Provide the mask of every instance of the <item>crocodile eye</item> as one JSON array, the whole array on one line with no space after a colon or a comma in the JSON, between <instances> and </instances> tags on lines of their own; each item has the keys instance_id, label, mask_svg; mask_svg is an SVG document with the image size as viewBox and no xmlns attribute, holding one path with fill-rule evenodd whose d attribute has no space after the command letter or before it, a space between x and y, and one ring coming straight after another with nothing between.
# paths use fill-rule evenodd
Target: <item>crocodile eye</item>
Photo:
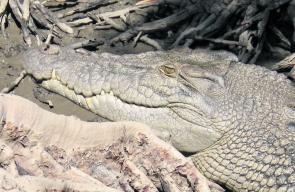
<instances>
[{"instance_id":1,"label":"crocodile eye","mask_svg":"<svg viewBox=\"0 0 295 192\"><path fill-rule=\"evenodd\" d=\"M171 65L164 65L160 66L159 70L164 74L167 76L172 77L176 77L177 73L177 68L176 70L175 66Z\"/></svg>"}]
</instances>

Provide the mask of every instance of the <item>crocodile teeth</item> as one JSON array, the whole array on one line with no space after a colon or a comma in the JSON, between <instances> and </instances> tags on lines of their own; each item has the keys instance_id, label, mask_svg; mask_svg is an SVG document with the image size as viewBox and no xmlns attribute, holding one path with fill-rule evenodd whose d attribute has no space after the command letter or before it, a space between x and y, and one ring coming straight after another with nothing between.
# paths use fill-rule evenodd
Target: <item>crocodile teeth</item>
<instances>
[{"instance_id":1,"label":"crocodile teeth","mask_svg":"<svg viewBox=\"0 0 295 192\"><path fill-rule=\"evenodd\" d=\"M60 75L59 77L55 69L53 69L51 74L51 78L52 80L56 80L61 81Z\"/></svg>"},{"instance_id":2,"label":"crocodile teeth","mask_svg":"<svg viewBox=\"0 0 295 192\"><path fill-rule=\"evenodd\" d=\"M109 94L112 96L114 96L113 90L112 92L111 90Z\"/></svg>"},{"instance_id":3,"label":"crocodile teeth","mask_svg":"<svg viewBox=\"0 0 295 192\"><path fill-rule=\"evenodd\" d=\"M52 80L56 80L57 79L56 76L56 72L54 68L52 71L51 78Z\"/></svg>"},{"instance_id":4,"label":"crocodile teeth","mask_svg":"<svg viewBox=\"0 0 295 192\"><path fill-rule=\"evenodd\" d=\"M105 95L105 93L103 89L101 92L101 95Z\"/></svg>"}]
</instances>

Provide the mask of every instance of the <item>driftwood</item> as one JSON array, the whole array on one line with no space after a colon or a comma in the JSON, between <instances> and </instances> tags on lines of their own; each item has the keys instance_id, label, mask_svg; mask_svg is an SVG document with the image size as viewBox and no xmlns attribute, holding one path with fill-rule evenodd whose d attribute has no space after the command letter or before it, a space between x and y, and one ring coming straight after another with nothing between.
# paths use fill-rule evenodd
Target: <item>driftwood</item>
<instances>
[{"instance_id":1,"label":"driftwood","mask_svg":"<svg viewBox=\"0 0 295 192\"><path fill-rule=\"evenodd\" d=\"M72 33L75 31L65 23L60 21L52 12L37 0L5 0L0 2L0 13L1 29L2 33L6 35L5 30L5 24L7 20L7 15L11 9L12 13L18 24L20 24L24 40L28 45L32 45L32 41L30 35L31 33L35 35L37 39L45 40L48 34L43 34L44 32L38 28L36 24L40 25L48 29L51 29L53 25L58 27L62 32L68 33ZM55 31L56 35L60 35L59 31Z\"/></svg>"},{"instance_id":2,"label":"driftwood","mask_svg":"<svg viewBox=\"0 0 295 192\"><path fill-rule=\"evenodd\" d=\"M139 123L131 122L102 123L84 122L75 117L59 115L48 112L40 108L35 104L18 96L1 94L0 101L1 135L0 140L0 187L1 191L97 191L111 192L120 191L207 191L213 190L218 191L222 190L219 186L206 180L196 169L191 161L182 156L178 151L153 135L147 126Z\"/></svg>"}]
</instances>

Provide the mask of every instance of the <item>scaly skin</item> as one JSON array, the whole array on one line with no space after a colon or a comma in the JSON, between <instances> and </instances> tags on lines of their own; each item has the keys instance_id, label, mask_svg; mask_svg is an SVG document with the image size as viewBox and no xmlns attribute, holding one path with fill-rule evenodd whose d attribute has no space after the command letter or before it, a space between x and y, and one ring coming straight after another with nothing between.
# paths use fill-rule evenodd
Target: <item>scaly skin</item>
<instances>
[{"instance_id":1,"label":"scaly skin","mask_svg":"<svg viewBox=\"0 0 295 192\"><path fill-rule=\"evenodd\" d=\"M102 116L114 121L123 120L139 121L150 125L161 138L170 138L172 144L179 150L189 152L199 152L191 157L197 166L207 177L236 191L278 191L295 190L295 132L294 89L290 82L284 76L257 66L238 63L233 55L225 52L179 50L167 52L152 52L135 55L118 56L105 53L98 55L77 53L73 50L52 47L47 50L30 50L25 55L24 65L27 71L42 83L44 87L60 94L88 109Z\"/></svg>"}]
</instances>

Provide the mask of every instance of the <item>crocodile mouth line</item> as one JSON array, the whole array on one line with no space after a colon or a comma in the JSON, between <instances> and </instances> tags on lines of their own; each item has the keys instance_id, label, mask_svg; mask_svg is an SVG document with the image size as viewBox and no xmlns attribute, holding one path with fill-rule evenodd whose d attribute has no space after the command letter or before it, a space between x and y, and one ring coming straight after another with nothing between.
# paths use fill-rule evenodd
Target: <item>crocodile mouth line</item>
<instances>
[{"instance_id":1,"label":"crocodile mouth line","mask_svg":"<svg viewBox=\"0 0 295 192\"><path fill-rule=\"evenodd\" d=\"M43 84L45 83L45 85L50 82L55 81L55 86L59 86L62 88L59 90L69 91L73 92L77 97L82 97L85 99L90 99L94 97L103 96L110 96L121 101L121 102L125 104L134 105L139 107L152 108L170 108L170 106L173 106L178 104L181 102L172 102L172 103L155 106L156 105L151 106L143 104L136 103L134 102L130 102L123 99L118 95L114 94L113 90L105 91L105 90L101 88L100 92L96 93L95 94L92 90L91 93L91 95L86 95L81 92L82 93L77 93L79 92L75 91L75 86L71 87L68 86L68 84L61 80L63 79L57 75L55 69L53 69L51 73L51 77L50 78L46 78L36 79L35 76L33 73L32 75L37 81L38 83ZM52 91L52 88L48 88L48 90ZM61 93L56 91L54 91L59 94ZM185 105L184 103L180 103L183 105ZM187 105L189 105L189 104L185 104Z\"/></svg>"},{"instance_id":2,"label":"crocodile mouth line","mask_svg":"<svg viewBox=\"0 0 295 192\"><path fill-rule=\"evenodd\" d=\"M170 106L168 105L150 106L133 102L129 102L114 94L113 90L107 91L101 89L99 93L95 93L91 90L91 95L87 96L82 93L77 93L75 90L75 86L71 88L65 83L62 80L56 73L55 69L53 69L51 73L51 77L50 78L46 78L36 79L33 73L32 75L33 77L37 82L50 91L54 91L55 93L60 94L67 98L68 98L73 101L80 101L78 100L74 100L65 93L67 93L71 92L71 95L75 95L78 98L84 98L86 101L87 106L86 104L82 102L78 102L76 103L85 107L90 110L92 110L91 109L87 103L87 100L88 101L95 97L102 97L100 96L112 97L117 100L125 104L132 105L139 107L149 108L153 109L160 108L167 108Z\"/></svg>"},{"instance_id":3,"label":"crocodile mouth line","mask_svg":"<svg viewBox=\"0 0 295 192\"><path fill-rule=\"evenodd\" d=\"M190 109L191 112L195 112L199 110L193 108L192 110L193 106L185 103L178 102L174 102L164 105L154 106L150 106L127 101L114 94L115 93L111 90L108 92L102 89L99 94L92 93L90 96L86 96L82 93L77 93L74 88L75 87L71 88L60 79L53 69L52 73L51 78L37 80L43 87L47 89L63 96L67 98L73 102L91 111L96 114L104 117L105 118L110 119L104 115L100 114L100 106L102 102L107 102L112 104L110 105L115 105L119 103L125 106L136 107L140 110L140 108L151 109L168 109L184 120L191 123L197 123L191 121L187 119L183 119L182 115L173 109L178 106L184 108ZM96 104L100 101L100 105Z\"/></svg>"},{"instance_id":4,"label":"crocodile mouth line","mask_svg":"<svg viewBox=\"0 0 295 192\"><path fill-rule=\"evenodd\" d=\"M94 93L90 96L86 96L80 93L78 93L73 89L75 88L70 88L60 81L61 80L55 79L46 79L37 82L46 86L44 87L51 91L53 90L52 87L47 86L50 84L54 84L56 86L58 83L58 86L62 87L62 90L66 91L70 91L74 93L77 97L82 97L87 100L88 99L90 99L94 97L107 96L112 97L115 99L120 100L122 103L130 105L134 105L138 107L142 107L154 109L161 108L169 108L179 105L177 104L181 104L183 106L188 105L186 106L191 106L188 104L177 102L173 102L166 105L152 106L130 102L126 101L114 94L112 90L111 90L108 92L107 92L103 90L98 94L94 94ZM59 94L60 94L60 92L54 91L55 92ZM66 94L61 94L64 95ZM52 83L53 82L55 83Z\"/></svg>"}]
</instances>

